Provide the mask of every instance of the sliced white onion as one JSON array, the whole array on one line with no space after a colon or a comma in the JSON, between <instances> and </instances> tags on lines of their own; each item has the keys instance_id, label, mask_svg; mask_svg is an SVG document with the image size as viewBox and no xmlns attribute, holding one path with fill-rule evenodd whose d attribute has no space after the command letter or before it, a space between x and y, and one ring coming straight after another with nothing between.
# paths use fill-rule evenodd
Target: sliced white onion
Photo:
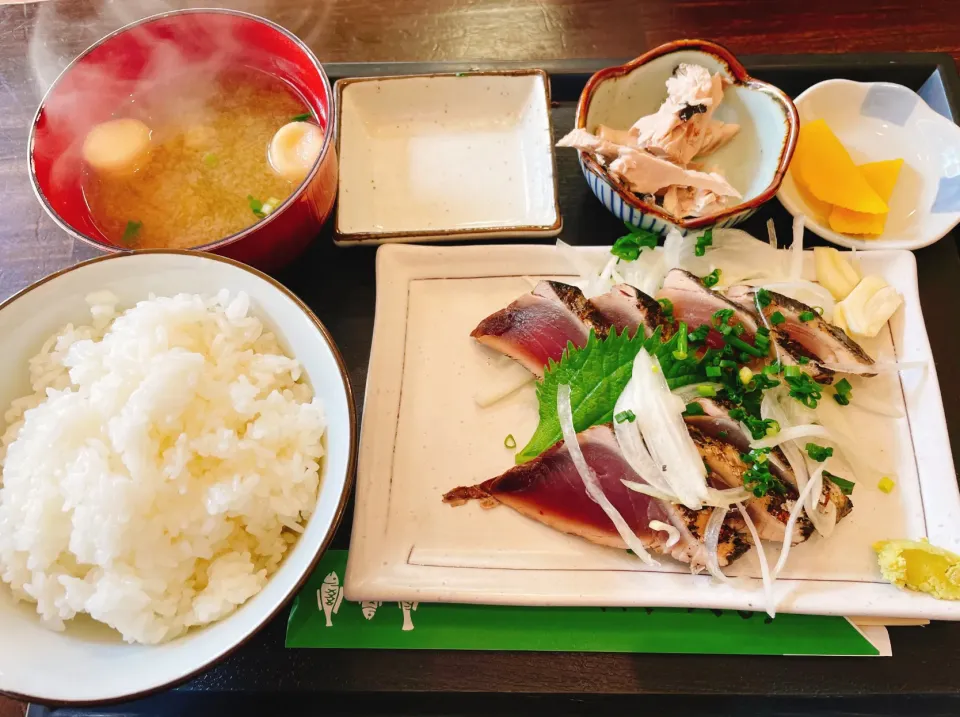
<instances>
[{"instance_id":1,"label":"sliced white onion","mask_svg":"<svg viewBox=\"0 0 960 717\"><path fill-rule=\"evenodd\" d=\"M704 506L719 507L728 507L740 501L749 500L753 495L744 488L717 489L709 488L707 498L704 502ZM672 494L654 488L648 484L622 479L621 482L628 488L636 492L670 503L679 503L678 499Z\"/></svg>"},{"instance_id":2,"label":"sliced white onion","mask_svg":"<svg viewBox=\"0 0 960 717\"><path fill-rule=\"evenodd\" d=\"M790 275L793 280L799 280L802 278L803 264L803 240L805 220L804 214L796 215L793 222L793 241L791 246Z\"/></svg>"},{"instance_id":3,"label":"sliced white onion","mask_svg":"<svg viewBox=\"0 0 960 717\"><path fill-rule=\"evenodd\" d=\"M635 535L621 515L605 495L594 472L587 464L581 450L574 426L570 397L570 386L565 384L558 387L557 400L558 416L566 448L583 482L588 496L598 504L614 525L626 545L647 565L660 565L646 550L641 540Z\"/></svg>"},{"instance_id":4,"label":"sliced white onion","mask_svg":"<svg viewBox=\"0 0 960 717\"><path fill-rule=\"evenodd\" d=\"M768 241L771 247L777 250L778 246L778 238L776 233L775 224L773 218L768 219L766 226L768 234Z\"/></svg>"},{"instance_id":5,"label":"sliced white onion","mask_svg":"<svg viewBox=\"0 0 960 717\"><path fill-rule=\"evenodd\" d=\"M821 363L820 365L827 369L841 373L864 374L896 373L900 371L913 370L926 370L928 366L928 361L879 361L871 365L839 363Z\"/></svg>"},{"instance_id":6,"label":"sliced white onion","mask_svg":"<svg viewBox=\"0 0 960 717\"><path fill-rule=\"evenodd\" d=\"M634 472L661 494L672 497L667 500L675 500L675 497L660 464L653 459L641 435L639 422L635 421L631 422L627 421L620 422L614 421L614 432L622 453ZM640 414L643 409L635 390L635 380L632 376L615 404L614 415L629 411L636 415Z\"/></svg>"},{"instance_id":7,"label":"sliced white onion","mask_svg":"<svg viewBox=\"0 0 960 717\"><path fill-rule=\"evenodd\" d=\"M680 536L679 530L674 526L658 520L654 520L649 523L650 528L657 531L668 532L668 539L664 546L666 549L670 549L679 542Z\"/></svg>"},{"instance_id":8,"label":"sliced white onion","mask_svg":"<svg viewBox=\"0 0 960 717\"><path fill-rule=\"evenodd\" d=\"M779 445L797 481L797 487L799 491L803 492L809 481L809 473L803 453L792 440ZM773 389L765 392L760 409L762 419L771 418L777 421L781 426L781 432L792 427L793 423L788 415L781 406L778 399L784 389ZM825 516L815 509L815 504L808 512L811 521L818 533L825 536L829 535L835 527L835 514L831 522L830 516ZM806 415L816 415L807 409L802 407L802 412ZM799 402L788 399L799 406ZM815 497L819 499L820 492Z\"/></svg>"},{"instance_id":9,"label":"sliced white onion","mask_svg":"<svg viewBox=\"0 0 960 717\"><path fill-rule=\"evenodd\" d=\"M582 291L587 298L592 298L607 292L613 287L608 280L605 285L600 279L600 268L591 262L586 253L558 239L556 245L557 249L572 268L579 275Z\"/></svg>"},{"instance_id":10,"label":"sliced white onion","mask_svg":"<svg viewBox=\"0 0 960 717\"><path fill-rule=\"evenodd\" d=\"M710 387L717 391L723 388L723 384L712 382L702 382L704 383L690 384L686 385L673 390L673 394L679 397L686 403L693 399L705 397L699 393L699 388L705 386Z\"/></svg>"},{"instance_id":11,"label":"sliced white onion","mask_svg":"<svg viewBox=\"0 0 960 717\"><path fill-rule=\"evenodd\" d=\"M849 407L887 417L898 419L905 416L904 412L896 406L891 406L884 402L871 397L867 392L868 389L855 389Z\"/></svg>"},{"instance_id":12,"label":"sliced white onion","mask_svg":"<svg viewBox=\"0 0 960 717\"><path fill-rule=\"evenodd\" d=\"M706 470L702 459L687 429L682 414L685 409L685 403L671 393L658 361L644 350L640 350L634 362L631 382L634 402L641 410L635 412L636 422L650 455L660 468L671 493L677 496L681 503L690 509L700 510L707 496Z\"/></svg>"},{"instance_id":13,"label":"sliced white onion","mask_svg":"<svg viewBox=\"0 0 960 717\"><path fill-rule=\"evenodd\" d=\"M826 462L824 462L817 469L800 494L791 511L785 527L785 536L778 561L773 572L774 578L778 577L785 565L792 545L792 536L797 521L818 482L822 484L822 476Z\"/></svg>"},{"instance_id":14,"label":"sliced white onion","mask_svg":"<svg viewBox=\"0 0 960 717\"><path fill-rule=\"evenodd\" d=\"M707 523L704 535L705 561L707 570L714 578L723 583L731 583L730 579L722 573L719 564L718 550L719 546L719 535L725 518L728 511L728 507L717 507L713 511Z\"/></svg>"},{"instance_id":15,"label":"sliced white onion","mask_svg":"<svg viewBox=\"0 0 960 717\"><path fill-rule=\"evenodd\" d=\"M822 425L814 424L805 424L790 426L785 428L781 425L780 431L776 434L760 440L751 441L752 448L772 448L788 441L793 441L810 437L816 437L830 439L832 435L830 431Z\"/></svg>"},{"instance_id":16,"label":"sliced white onion","mask_svg":"<svg viewBox=\"0 0 960 717\"><path fill-rule=\"evenodd\" d=\"M773 592L773 587L774 579L771 575L764 548L758 534L756 528L742 503L737 503L738 509L750 533L757 551L761 570L761 576L766 598L766 612L773 619L776 615L776 603Z\"/></svg>"},{"instance_id":17,"label":"sliced white onion","mask_svg":"<svg viewBox=\"0 0 960 717\"><path fill-rule=\"evenodd\" d=\"M509 366L504 367L502 371L498 371L496 377L490 384L483 387L476 392L474 396L475 402L482 408L486 408L498 402L534 381L533 375L521 365L511 360Z\"/></svg>"},{"instance_id":18,"label":"sliced white onion","mask_svg":"<svg viewBox=\"0 0 960 717\"><path fill-rule=\"evenodd\" d=\"M715 506L729 506L735 503L751 499L754 495L745 488L737 487L738 488L719 489L708 488L708 495L707 504Z\"/></svg>"},{"instance_id":19,"label":"sliced white onion","mask_svg":"<svg viewBox=\"0 0 960 717\"><path fill-rule=\"evenodd\" d=\"M621 483L629 489L665 502L672 503L678 502L675 496L667 492L655 488L649 484L645 483L641 483L625 479L621 479Z\"/></svg>"}]
</instances>

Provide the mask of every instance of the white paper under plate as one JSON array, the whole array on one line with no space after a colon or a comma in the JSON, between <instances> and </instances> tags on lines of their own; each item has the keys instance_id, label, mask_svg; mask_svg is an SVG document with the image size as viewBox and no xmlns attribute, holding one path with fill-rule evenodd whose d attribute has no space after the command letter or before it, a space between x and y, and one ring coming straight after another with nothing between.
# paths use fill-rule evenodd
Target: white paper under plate
<instances>
[{"instance_id":1,"label":"white paper under plate","mask_svg":"<svg viewBox=\"0 0 960 717\"><path fill-rule=\"evenodd\" d=\"M732 588L666 559L660 569L650 569L626 552L597 546L548 528L505 507L485 510L475 503L454 508L441 502L441 495L455 486L477 484L512 467L514 453L503 445L510 433L521 447L537 425L537 406L532 383L489 408L478 407L475 398L480 389L502 379L511 362L477 344L468 334L480 320L531 289L531 280L570 277L572 272L553 247L520 245L492 247L382 247L379 252L377 310L360 448L356 510L345 592L350 600L407 600L549 605L673 606L760 610L765 608L755 550L725 571L732 576L747 576ZM915 259L909 251L877 251L860 255L864 273L879 274L904 295L905 303L883 334L865 348L883 360L928 361L928 369L852 380L855 400L859 389L906 412L900 419L854 410L857 444L872 461L896 476L896 488L889 496L876 489L876 477L858 484L852 497L856 507L828 540L817 536L793 549L788 566L775 585L779 608L783 612L960 619L960 605L897 589L881 581L872 544L878 539L926 536L942 547L960 551L960 501L935 370L919 304ZM806 269L812 277L812 252L808 252ZM765 546L775 560L779 545Z\"/></svg>"}]
</instances>

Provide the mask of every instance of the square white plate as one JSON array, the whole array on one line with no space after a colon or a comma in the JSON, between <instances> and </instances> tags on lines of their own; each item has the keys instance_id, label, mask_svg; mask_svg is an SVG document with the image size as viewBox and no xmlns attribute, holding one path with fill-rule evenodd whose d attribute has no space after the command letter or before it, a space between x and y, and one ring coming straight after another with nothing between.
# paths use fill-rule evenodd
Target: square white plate
<instances>
[{"instance_id":1,"label":"square white plate","mask_svg":"<svg viewBox=\"0 0 960 717\"><path fill-rule=\"evenodd\" d=\"M474 400L477 389L495 380L507 361L479 345L468 334L480 320L531 289L529 278L572 276L569 268L554 247L517 245L486 247L382 247L378 255L376 316L360 447L355 518L345 590L350 600L418 600L537 605L666 606L763 610L764 604L755 549L726 571L746 578L737 588L716 583L708 575L692 576L686 566L666 560L661 568L648 568L626 552L604 548L553 530L504 507L485 510L475 503L454 508L441 502L441 495L455 486L476 484L511 468L515 452L504 448L504 438L512 433L521 447L537 425L537 407L532 385L485 409ZM859 482L853 494L855 509L827 540L816 536L793 549L790 562L774 589L782 612L960 620L960 605L897 589L881 581L872 545L877 539L929 537L935 545L960 550L960 501L937 379L919 303L915 259L909 251L877 251L860 255L864 273L880 274L905 297L905 305L890 322L889 330L866 348L883 360L928 361L928 369L852 380L855 396L861 381L869 381L871 395L903 410L904 418L894 419L849 408L858 444L896 476L896 488L890 496ZM808 252L806 272L812 277L812 252ZM764 543L775 559L778 545Z\"/></svg>"},{"instance_id":2,"label":"square white plate","mask_svg":"<svg viewBox=\"0 0 960 717\"><path fill-rule=\"evenodd\" d=\"M338 243L416 242L512 236L556 236L561 229L550 113L549 82L543 70L424 75L339 80L336 84L338 120L339 190L335 238Z\"/></svg>"}]
</instances>

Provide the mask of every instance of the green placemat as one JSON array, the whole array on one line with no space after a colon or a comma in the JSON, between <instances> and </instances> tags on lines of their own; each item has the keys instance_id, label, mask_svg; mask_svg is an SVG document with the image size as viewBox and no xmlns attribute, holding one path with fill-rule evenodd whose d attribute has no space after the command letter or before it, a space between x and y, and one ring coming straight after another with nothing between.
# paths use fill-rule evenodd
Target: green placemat
<instances>
[{"instance_id":1,"label":"green placemat","mask_svg":"<svg viewBox=\"0 0 960 717\"><path fill-rule=\"evenodd\" d=\"M845 618L782 614L773 620L761 613L695 609L635 608L530 607L453 604L383 603L354 603L342 599L347 551L328 551L295 599L288 622L286 646L294 648L344 648L611 652L786 655L879 655L878 650Z\"/></svg>"}]
</instances>

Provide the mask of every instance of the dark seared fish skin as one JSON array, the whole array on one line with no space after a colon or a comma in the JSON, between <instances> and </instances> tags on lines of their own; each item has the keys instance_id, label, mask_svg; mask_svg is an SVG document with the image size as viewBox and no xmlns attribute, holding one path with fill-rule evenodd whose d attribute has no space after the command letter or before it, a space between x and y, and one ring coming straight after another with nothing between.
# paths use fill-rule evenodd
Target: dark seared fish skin
<instances>
[{"instance_id":1,"label":"dark seared fish skin","mask_svg":"<svg viewBox=\"0 0 960 717\"><path fill-rule=\"evenodd\" d=\"M783 365L797 365L802 371L821 384L831 384L835 377L835 372L821 365L819 357L813 355L801 344L789 338L786 332L775 329L770 333L779 350L778 355ZM801 357L805 357L807 361L801 364Z\"/></svg>"},{"instance_id":2,"label":"dark seared fish skin","mask_svg":"<svg viewBox=\"0 0 960 717\"><path fill-rule=\"evenodd\" d=\"M591 311L580 289L558 282L540 281L532 293L522 295L507 307L485 318L470 334L478 341L515 359L538 377L542 377L545 367L550 360L559 361L569 342L580 348L586 344L592 324Z\"/></svg>"},{"instance_id":3,"label":"dark seared fish skin","mask_svg":"<svg viewBox=\"0 0 960 717\"><path fill-rule=\"evenodd\" d=\"M577 287L554 281L541 281L530 294L525 294L505 308L485 318L470 334L478 341L515 359L539 378L550 360L559 361L569 342L580 348L585 345L592 329L601 340L614 328L620 333L627 329L633 335L641 325L648 334L664 321L663 311L658 302L626 284L621 284L606 294L588 300Z\"/></svg>"},{"instance_id":4,"label":"dark seared fish skin","mask_svg":"<svg viewBox=\"0 0 960 717\"><path fill-rule=\"evenodd\" d=\"M700 398L694 400L705 410L702 415L684 417L688 426L695 428L708 437L729 443L741 454L746 453L750 450L751 438L740 423L729 416L729 410L733 408L733 404L721 398ZM824 478L822 495L818 505L822 513L826 514L828 502L836 506L836 523L851 512L853 505L849 497L843 494L838 487L827 478ZM783 483L798 491L798 481L783 452L779 447L775 447L768 455L772 474Z\"/></svg>"},{"instance_id":5,"label":"dark seared fish skin","mask_svg":"<svg viewBox=\"0 0 960 717\"><path fill-rule=\"evenodd\" d=\"M696 428L688 426L688 430L708 468L708 480L716 489L743 487L743 476L748 467L742 459L739 451L729 443L709 437ZM753 498L746 503L746 509L755 525L760 539L782 542L785 536L785 528L792 507L799 495L793 485L785 484L786 495L771 492L761 498ZM791 540L794 545L809 538L813 530L813 525L806 516L802 515L797 520Z\"/></svg>"},{"instance_id":6,"label":"dark seared fish skin","mask_svg":"<svg viewBox=\"0 0 960 717\"><path fill-rule=\"evenodd\" d=\"M763 310L768 319L774 312L779 312L785 317L785 322L777 327L776 331L803 349L807 356L821 362L857 365L863 368L855 373L866 376L872 376L870 368L875 362L866 352L841 329L824 320L813 308L803 303L773 291L768 291L771 301ZM731 300L742 305L755 305L755 288L746 286L738 286L729 288L727 293ZM799 315L804 312L813 312L814 318L806 322L800 320Z\"/></svg>"},{"instance_id":7,"label":"dark seared fish skin","mask_svg":"<svg viewBox=\"0 0 960 717\"><path fill-rule=\"evenodd\" d=\"M648 337L659 326L667 327L661 305L656 300L628 284L617 284L610 292L590 299L588 303L607 325L613 327L621 334L627 329L633 335L641 325Z\"/></svg>"},{"instance_id":8,"label":"dark seared fish skin","mask_svg":"<svg viewBox=\"0 0 960 717\"><path fill-rule=\"evenodd\" d=\"M704 324L714 326L712 315L718 310L731 309L734 313L730 323L734 325L738 323L743 324L745 330L741 338L752 343L752 339L757 330L759 319L758 315L746 307L732 301L720 293L704 286L698 277L682 269L674 268L667 273L662 288L658 294L658 298L667 298L673 305L673 315L676 320L684 322L692 329Z\"/></svg>"},{"instance_id":9,"label":"dark seared fish skin","mask_svg":"<svg viewBox=\"0 0 960 717\"><path fill-rule=\"evenodd\" d=\"M562 440L533 461L512 468L501 475L475 486L455 488L444 496L444 502L457 505L469 500L491 498L555 529L584 538L597 544L623 549L627 547L602 509L588 495ZM596 474L604 493L648 550L697 566L705 565L702 537L711 509L691 511L631 490L622 484L621 479L644 482L630 467L620 451L610 424L591 428L579 434L578 438L586 462ZM729 516L721 533L721 541L718 552L721 566L730 563L749 549L749 544L738 531L738 523ZM650 529L649 524L653 519L675 526L680 533L679 543L666 549L667 533Z\"/></svg>"}]
</instances>

